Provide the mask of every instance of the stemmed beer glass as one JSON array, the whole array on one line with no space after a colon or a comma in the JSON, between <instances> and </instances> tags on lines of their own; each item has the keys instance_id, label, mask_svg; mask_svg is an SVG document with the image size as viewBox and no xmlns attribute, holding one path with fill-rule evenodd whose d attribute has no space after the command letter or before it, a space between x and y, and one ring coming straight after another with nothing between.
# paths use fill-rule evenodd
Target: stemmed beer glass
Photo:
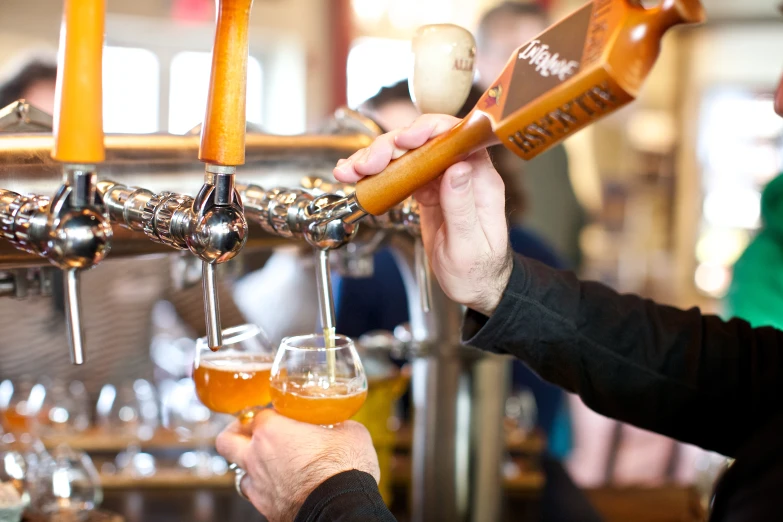
<instances>
[{"instance_id":1,"label":"stemmed beer glass","mask_svg":"<svg viewBox=\"0 0 783 522\"><path fill-rule=\"evenodd\" d=\"M193 379L199 400L212 411L236 416L242 421L250 420L258 409L265 407L270 403L270 374L274 355L264 332L256 325L247 324L223 330L223 344L215 353L210 349L206 337L197 340Z\"/></svg>"},{"instance_id":2,"label":"stemmed beer glass","mask_svg":"<svg viewBox=\"0 0 783 522\"><path fill-rule=\"evenodd\" d=\"M365 372L353 342L350 338L340 335L327 339L324 335L310 334L283 339L271 370L271 398L274 409L280 414L299 421L331 427L349 419L359 411L366 399L368 386Z\"/></svg>"}]
</instances>

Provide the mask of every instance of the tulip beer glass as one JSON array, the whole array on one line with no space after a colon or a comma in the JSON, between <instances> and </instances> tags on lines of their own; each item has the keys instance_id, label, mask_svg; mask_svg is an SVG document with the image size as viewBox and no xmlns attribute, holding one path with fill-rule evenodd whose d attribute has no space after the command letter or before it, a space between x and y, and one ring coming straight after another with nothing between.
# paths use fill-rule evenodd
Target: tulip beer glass
<instances>
[{"instance_id":1,"label":"tulip beer glass","mask_svg":"<svg viewBox=\"0 0 783 522\"><path fill-rule=\"evenodd\" d=\"M210 349L206 338L202 338L197 341L193 378L198 398L206 407L215 412L234 415L244 420L251 418L257 408L262 408L270 404L270 372L272 367L273 355L269 342L262 330L254 325L243 325L223 330L223 342L220 348L214 352Z\"/></svg>"},{"instance_id":2,"label":"tulip beer glass","mask_svg":"<svg viewBox=\"0 0 783 522\"><path fill-rule=\"evenodd\" d=\"M294 420L331 427L349 419L360 410L367 396L367 382L366 375L353 342L350 338L340 335L334 336L328 346L323 335L311 334L283 339L273 364L271 374L271 389L272 405L277 412Z\"/></svg>"}]
</instances>

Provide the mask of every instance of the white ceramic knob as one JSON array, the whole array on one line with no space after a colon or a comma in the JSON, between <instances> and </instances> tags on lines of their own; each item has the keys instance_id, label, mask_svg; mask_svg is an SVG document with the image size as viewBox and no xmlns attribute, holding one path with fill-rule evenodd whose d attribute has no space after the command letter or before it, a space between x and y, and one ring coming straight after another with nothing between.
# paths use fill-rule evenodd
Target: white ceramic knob
<instances>
[{"instance_id":1,"label":"white ceramic knob","mask_svg":"<svg viewBox=\"0 0 783 522\"><path fill-rule=\"evenodd\" d=\"M469 94L474 79L474 61L476 50L475 40L469 31L459 26L451 24L437 24L424 26L418 29L412 41L413 63L413 70L409 77L409 87L413 101L421 113L434 113L455 115L463 106Z\"/></svg>"}]
</instances>

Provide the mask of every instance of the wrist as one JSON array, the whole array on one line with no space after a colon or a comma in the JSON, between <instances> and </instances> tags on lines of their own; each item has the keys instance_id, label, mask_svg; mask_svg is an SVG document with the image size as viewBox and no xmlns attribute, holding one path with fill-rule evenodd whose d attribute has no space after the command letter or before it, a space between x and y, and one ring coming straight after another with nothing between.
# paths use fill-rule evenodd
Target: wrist
<instances>
[{"instance_id":1,"label":"wrist","mask_svg":"<svg viewBox=\"0 0 783 522\"><path fill-rule=\"evenodd\" d=\"M478 312L488 317L492 315L498 307L508 285L513 269L513 252L509 249L503 257L490 271L486 280L486 291L483 292L482 299L469 307Z\"/></svg>"}]
</instances>

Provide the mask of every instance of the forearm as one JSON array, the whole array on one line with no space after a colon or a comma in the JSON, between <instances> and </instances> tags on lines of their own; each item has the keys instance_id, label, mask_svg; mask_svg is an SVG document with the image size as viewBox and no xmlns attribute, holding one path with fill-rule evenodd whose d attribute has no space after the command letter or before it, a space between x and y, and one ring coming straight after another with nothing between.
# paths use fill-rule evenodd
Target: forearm
<instances>
[{"instance_id":1,"label":"forearm","mask_svg":"<svg viewBox=\"0 0 783 522\"><path fill-rule=\"evenodd\" d=\"M330 478L317 487L307 498L294 522L396 522L395 518L384 504L376 483L372 476L360 471L354 470L341 473Z\"/></svg>"},{"instance_id":2,"label":"forearm","mask_svg":"<svg viewBox=\"0 0 783 522\"><path fill-rule=\"evenodd\" d=\"M619 295L601 284L580 282L571 273L554 271L533 261L518 258L500 304L490 320L473 311L467 314L464 334L466 342L483 349L515 355L527 363L544 378L580 395L586 404L600 413L688 442L730 455L745 438L745 434L781 408L783 383L773 375L781 366L779 352L783 347L781 333L771 329L752 329L743 321L722 322L718 317L702 315L697 309L685 311L659 305L636 296Z\"/></svg>"}]
</instances>

